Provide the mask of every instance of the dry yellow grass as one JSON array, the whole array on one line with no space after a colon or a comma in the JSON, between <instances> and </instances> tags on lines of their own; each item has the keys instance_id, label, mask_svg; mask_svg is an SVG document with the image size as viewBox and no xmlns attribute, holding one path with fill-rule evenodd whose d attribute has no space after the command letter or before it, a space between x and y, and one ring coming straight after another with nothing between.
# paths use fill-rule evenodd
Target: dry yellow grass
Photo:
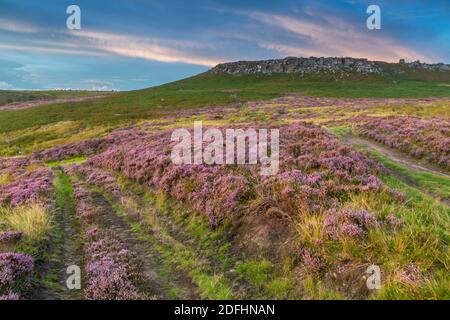
<instances>
[{"instance_id":1,"label":"dry yellow grass","mask_svg":"<svg viewBox=\"0 0 450 320\"><path fill-rule=\"evenodd\" d=\"M38 240L47 234L51 228L52 220L51 216L47 209L42 206L34 203L33 205L23 206L15 208L0 208L0 220L4 221L8 227L14 230L22 232L25 236L31 240Z\"/></svg>"}]
</instances>

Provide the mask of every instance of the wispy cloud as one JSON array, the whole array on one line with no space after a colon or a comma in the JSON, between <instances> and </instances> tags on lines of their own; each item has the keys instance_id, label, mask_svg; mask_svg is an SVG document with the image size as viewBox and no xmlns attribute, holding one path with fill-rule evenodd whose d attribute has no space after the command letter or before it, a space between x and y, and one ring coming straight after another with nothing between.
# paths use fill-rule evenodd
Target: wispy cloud
<instances>
[{"instance_id":1,"label":"wispy cloud","mask_svg":"<svg viewBox=\"0 0 450 320\"><path fill-rule=\"evenodd\" d=\"M18 88L13 85L9 83L4 81L0 81L0 90L19 90L22 88Z\"/></svg>"},{"instance_id":2,"label":"wispy cloud","mask_svg":"<svg viewBox=\"0 0 450 320\"><path fill-rule=\"evenodd\" d=\"M107 54L113 54L122 56L169 63L184 63L211 67L223 61L219 59L201 54L200 51L214 51L214 46L210 44L192 41L173 39L162 39L154 37L140 36L88 30L81 30L72 31L62 31L52 33L57 40L41 40L34 38L25 38L19 44L15 40L8 43L6 40L0 44L0 48L6 50L10 50L56 54L76 55L87 56L103 56ZM0 18L0 30L5 31L19 33L51 33L35 26L17 21Z\"/></svg>"},{"instance_id":3,"label":"wispy cloud","mask_svg":"<svg viewBox=\"0 0 450 320\"><path fill-rule=\"evenodd\" d=\"M182 41L157 39L158 38L124 35L102 32L82 31L84 32L73 32L72 35L86 40L90 47L124 56L156 61L172 63L184 63L208 66L213 66L222 61L215 58L211 58L192 52L200 49L211 48L211 45L205 46L199 43Z\"/></svg>"},{"instance_id":4,"label":"wispy cloud","mask_svg":"<svg viewBox=\"0 0 450 320\"><path fill-rule=\"evenodd\" d=\"M12 32L25 33L33 33L40 32L43 30L39 28L30 24L20 21L8 19L6 18L0 17L0 30Z\"/></svg>"},{"instance_id":5,"label":"wispy cloud","mask_svg":"<svg viewBox=\"0 0 450 320\"><path fill-rule=\"evenodd\" d=\"M73 49L65 48L63 44L56 42L52 42L51 45L55 45L58 47L52 47L46 46L41 43L29 44L25 45L17 44L0 44L0 49L18 51L39 53L60 54L69 55L88 56L97 57L106 56L103 53L90 50Z\"/></svg>"},{"instance_id":6,"label":"wispy cloud","mask_svg":"<svg viewBox=\"0 0 450 320\"><path fill-rule=\"evenodd\" d=\"M258 12L249 14L250 17L274 28L278 28L294 34L298 37L298 45L264 41L260 42L260 46L267 49L275 50L287 55L295 55L306 53L309 55L319 55L342 56L363 57L374 60L393 61L397 61L402 58L428 60L427 57L416 51L401 45L394 40L379 34L372 36L367 33L360 30L353 25L343 20L325 15L317 17L320 23L298 18L288 16L267 14Z\"/></svg>"},{"instance_id":7,"label":"wispy cloud","mask_svg":"<svg viewBox=\"0 0 450 320\"><path fill-rule=\"evenodd\" d=\"M89 80L84 80L83 82L89 85L91 85L91 90L96 91L109 91L114 90L116 89L113 83L111 82L98 80L92 79L87 79Z\"/></svg>"}]
</instances>

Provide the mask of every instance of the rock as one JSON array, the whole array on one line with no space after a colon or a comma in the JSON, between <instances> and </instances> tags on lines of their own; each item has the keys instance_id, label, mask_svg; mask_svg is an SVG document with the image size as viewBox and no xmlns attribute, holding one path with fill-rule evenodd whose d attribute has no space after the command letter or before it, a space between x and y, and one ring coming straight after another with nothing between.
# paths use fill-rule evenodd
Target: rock
<instances>
[{"instance_id":1,"label":"rock","mask_svg":"<svg viewBox=\"0 0 450 320\"><path fill-rule=\"evenodd\" d=\"M283 59L278 59L255 61L242 61L219 64L207 72L214 74L223 73L235 75L244 74L259 74L286 73L296 73L300 75L326 73L347 75L353 72L361 74L380 74L385 70L382 68L388 64L384 62L372 61L365 59L346 57L311 57L307 58L287 57ZM400 59L399 63L392 63L393 67L401 65L414 69L422 69L434 71L450 71L450 65L441 63L433 64L422 63L418 60L407 64L404 59ZM401 68L393 72L403 73Z\"/></svg>"},{"instance_id":2,"label":"rock","mask_svg":"<svg viewBox=\"0 0 450 320\"><path fill-rule=\"evenodd\" d=\"M356 72L365 74L374 73L381 73L383 69L379 63L370 61L366 59L344 58L333 57L329 58L322 57L318 58L315 57L305 58L288 57L284 59L278 59L258 61L242 61L220 64L209 71L210 73L245 74L255 74L260 73L264 74L281 73L312 73L317 74L321 72L340 73Z\"/></svg>"}]
</instances>

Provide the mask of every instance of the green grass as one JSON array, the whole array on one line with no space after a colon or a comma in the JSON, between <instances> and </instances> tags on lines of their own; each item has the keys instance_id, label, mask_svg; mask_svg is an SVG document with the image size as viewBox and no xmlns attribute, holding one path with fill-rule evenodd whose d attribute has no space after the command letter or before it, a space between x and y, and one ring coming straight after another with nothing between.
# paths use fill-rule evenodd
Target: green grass
<instances>
[{"instance_id":1,"label":"green grass","mask_svg":"<svg viewBox=\"0 0 450 320\"><path fill-rule=\"evenodd\" d=\"M127 221L131 230L141 240L147 242L149 247L159 256L160 264L156 269L169 297L174 298L183 298L186 289L173 282L173 275L182 272L188 275L196 286L199 294L202 298L224 300L234 298L234 293L230 281L224 274L224 270L228 268L227 249L217 256L217 244L223 242L224 235L224 229L212 230L205 227L207 223L205 216L189 214L166 198L162 194L146 191L140 186L126 179L119 179L121 187L123 192L131 192L140 195L139 201L131 198L123 198L120 202L104 192L105 196L112 205L120 217ZM144 221L137 221L128 215L131 206L133 210L138 210L144 216ZM186 239L192 240L192 244L185 244ZM172 234L175 227L178 236ZM171 226L167 225L169 219L172 221ZM182 219L188 215L189 219Z\"/></svg>"},{"instance_id":2,"label":"green grass","mask_svg":"<svg viewBox=\"0 0 450 320\"><path fill-rule=\"evenodd\" d=\"M56 210L54 217L54 226L51 231L49 237L50 244L46 253L46 259L47 268L42 276L42 282L47 291L51 294L53 299L80 299L80 294L78 290L66 290L63 279L66 275L64 271L68 266L63 264L68 261L64 261L64 254L71 254L82 257L81 246L81 226L75 214L76 201L74 196L72 183L69 177L61 170L54 170L55 176L53 183L55 190ZM70 237L66 236L63 228L71 228L71 233ZM81 265L76 259L70 263ZM65 223L70 223L70 226L64 226Z\"/></svg>"},{"instance_id":3,"label":"green grass","mask_svg":"<svg viewBox=\"0 0 450 320\"><path fill-rule=\"evenodd\" d=\"M404 220L405 225L392 241L386 244L392 244L395 254L386 256L386 265L395 269L396 263L403 264L413 261L421 267L426 273L426 277L418 282L410 284L402 282L395 273L384 281L382 289L372 298L381 299L449 299L450 295L448 289L450 285L450 280L447 275L450 267L450 262L448 254L448 246L450 242L449 226L450 222L450 208L437 202L431 197L401 182L388 174L381 178L389 187L402 191L407 195L408 201L404 207L398 208L396 214Z\"/></svg>"},{"instance_id":4,"label":"green grass","mask_svg":"<svg viewBox=\"0 0 450 320\"><path fill-rule=\"evenodd\" d=\"M398 76L356 76L347 80L337 81L327 76L303 78L294 74L250 75L237 76L201 74L197 76L160 86L147 89L114 94L106 98L68 104L53 104L24 110L10 111L0 111L0 132L6 133L15 130L21 130L32 127L46 125L62 121L73 121L80 122L86 125L117 125L135 122L144 119L156 119L168 114L181 110L204 106L219 105L261 99L269 99L293 92L309 95L339 97L397 97L450 96L450 87L442 86L436 82L426 80L422 77ZM450 83L450 79L446 79L446 83ZM392 79L396 79L395 85Z\"/></svg>"},{"instance_id":5,"label":"green grass","mask_svg":"<svg viewBox=\"0 0 450 320\"><path fill-rule=\"evenodd\" d=\"M92 96L103 94L102 95L110 94L110 92L89 91L77 90L58 90L36 91L26 91L6 90L0 90L0 106L12 103L29 101L40 100L50 100L59 99L74 98Z\"/></svg>"},{"instance_id":6,"label":"green grass","mask_svg":"<svg viewBox=\"0 0 450 320\"><path fill-rule=\"evenodd\" d=\"M387 168L394 171L397 174L411 181L421 189L429 193L437 196L443 199L450 199L450 179L445 177L422 171L418 171L407 168L404 166L393 161L387 157L380 153L376 151L370 151L370 154L383 164Z\"/></svg>"},{"instance_id":7,"label":"green grass","mask_svg":"<svg viewBox=\"0 0 450 320\"><path fill-rule=\"evenodd\" d=\"M59 161L52 161L46 162L46 165L49 167L54 167L66 165L76 164L80 164L86 161L86 157L84 156L76 156L78 157L74 157L67 159L66 159Z\"/></svg>"}]
</instances>

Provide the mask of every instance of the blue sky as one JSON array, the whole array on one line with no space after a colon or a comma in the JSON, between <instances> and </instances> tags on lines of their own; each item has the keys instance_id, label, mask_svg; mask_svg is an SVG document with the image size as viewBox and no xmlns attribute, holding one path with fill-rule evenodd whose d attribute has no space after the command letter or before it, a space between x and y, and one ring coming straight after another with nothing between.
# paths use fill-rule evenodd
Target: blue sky
<instances>
[{"instance_id":1,"label":"blue sky","mask_svg":"<svg viewBox=\"0 0 450 320\"><path fill-rule=\"evenodd\" d=\"M357 0L324 1L266 0L124 0L95 1L90 0L0 0L0 89L54 89L61 88L111 90L128 90L148 87L187 77L204 71L220 62L274 58L289 56L344 56L363 57L376 60L395 61L400 59L450 63L450 1L382 0L361 1ZM367 7L371 4L379 5L382 13L382 30L366 29ZM81 30L67 30L66 25L66 7L76 3L81 9Z\"/></svg>"}]
</instances>

